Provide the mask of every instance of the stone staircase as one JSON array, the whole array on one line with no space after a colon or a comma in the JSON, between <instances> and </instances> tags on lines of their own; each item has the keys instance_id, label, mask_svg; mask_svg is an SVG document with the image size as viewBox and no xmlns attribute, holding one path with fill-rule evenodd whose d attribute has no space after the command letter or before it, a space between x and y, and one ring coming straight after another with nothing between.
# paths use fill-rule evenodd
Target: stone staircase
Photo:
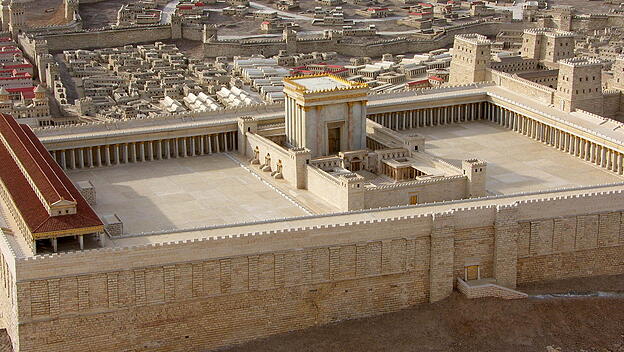
<instances>
[{"instance_id":1,"label":"stone staircase","mask_svg":"<svg viewBox=\"0 0 624 352\"><path fill-rule=\"evenodd\" d=\"M527 294L505 287L496 284L496 279L484 279L468 281L465 281L460 278L457 278L457 289L469 299L490 297L494 297L504 299L517 299L528 298Z\"/></svg>"}]
</instances>

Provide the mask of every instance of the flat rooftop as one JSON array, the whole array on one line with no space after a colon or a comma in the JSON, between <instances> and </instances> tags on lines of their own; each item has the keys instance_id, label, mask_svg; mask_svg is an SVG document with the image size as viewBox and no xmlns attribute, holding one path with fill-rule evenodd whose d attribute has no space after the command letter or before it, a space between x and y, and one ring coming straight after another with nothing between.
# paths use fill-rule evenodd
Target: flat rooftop
<instances>
[{"instance_id":1,"label":"flat rooftop","mask_svg":"<svg viewBox=\"0 0 624 352\"><path fill-rule=\"evenodd\" d=\"M572 187L620 182L624 181L623 177L591 164L571 155L512 131L486 121L478 121L444 126L420 128L413 130L398 131L404 133L411 133L415 131L426 137L425 151L461 168L461 160L476 158L488 162L486 188L491 195L506 194L535 191L565 187Z\"/></svg>"},{"instance_id":2,"label":"flat rooftop","mask_svg":"<svg viewBox=\"0 0 624 352\"><path fill-rule=\"evenodd\" d=\"M341 88L348 88L352 86L348 84L331 76L321 76L319 77L315 77L295 78L290 80L295 83L302 86L309 91L316 91L332 89Z\"/></svg>"},{"instance_id":3,"label":"flat rooftop","mask_svg":"<svg viewBox=\"0 0 624 352\"><path fill-rule=\"evenodd\" d=\"M114 167L69 171L68 176L75 182L90 180L94 184L97 196L97 203L93 208L99 216L116 214L123 220L124 234L133 234L145 232L187 228L307 215L305 211L271 188L224 154L214 154L197 157L165 160L144 163L137 163Z\"/></svg>"}]
</instances>

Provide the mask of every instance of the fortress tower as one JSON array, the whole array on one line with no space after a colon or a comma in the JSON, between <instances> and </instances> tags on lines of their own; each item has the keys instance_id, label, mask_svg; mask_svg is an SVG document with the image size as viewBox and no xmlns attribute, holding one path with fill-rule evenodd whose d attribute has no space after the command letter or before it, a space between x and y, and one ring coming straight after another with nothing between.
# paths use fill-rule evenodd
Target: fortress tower
<instances>
[{"instance_id":1,"label":"fortress tower","mask_svg":"<svg viewBox=\"0 0 624 352\"><path fill-rule=\"evenodd\" d=\"M613 78L610 84L610 88L621 90L624 90L624 55L619 55L616 59L612 67Z\"/></svg>"},{"instance_id":2,"label":"fortress tower","mask_svg":"<svg viewBox=\"0 0 624 352\"><path fill-rule=\"evenodd\" d=\"M553 20L556 28L562 31L572 31L572 21L573 15L575 10L574 7L568 6L554 6Z\"/></svg>"},{"instance_id":3,"label":"fortress tower","mask_svg":"<svg viewBox=\"0 0 624 352\"><path fill-rule=\"evenodd\" d=\"M331 75L313 75L308 76L293 77L284 79L284 91L286 95L286 140L290 147L304 147L310 149L313 157L335 155L342 151L352 151L366 148L366 109L368 88L366 84L353 82Z\"/></svg>"},{"instance_id":4,"label":"fortress tower","mask_svg":"<svg viewBox=\"0 0 624 352\"><path fill-rule=\"evenodd\" d=\"M462 168L463 174L467 176L468 180L466 184L467 189L466 192L469 198L479 197L483 197L487 195L486 186L487 162L476 159L471 159L467 160L462 160Z\"/></svg>"},{"instance_id":5,"label":"fortress tower","mask_svg":"<svg viewBox=\"0 0 624 352\"><path fill-rule=\"evenodd\" d=\"M601 75L602 65L599 60L584 58L570 58L559 61L559 71L557 87L555 98L556 105L564 111L571 112L578 108L587 111L598 114L603 114L603 100Z\"/></svg>"},{"instance_id":6,"label":"fortress tower","mask_svg":"<svg viewBox=\"0 0 624 352\"><path fill-rule=\"evenodd\" d=\"M23 3L18 0L11 0L9 7L9 30L12 34L14 38L17 38L18 33L25 27L25 7L24 3Z\"/></svg>"},{"instance_id":7,"label":"fortress tower","mask_svg":"<svg viewBox=\"0 0 624 352\"><path fill-rule=\"evenodd\" d=\"M65 5L65 13L64 13L66 21L73 21L74 19L74 14L78 11L79 7L79 5L78 0L66 0L64 1Z\"/></svg>"},{"instance_id":8,"label":"fortress tower","mask_svg":"<svg viewBox=\"0 0 624 352\"><path fill-rule=\"evenodd\" d=\"M542 61L545 66L550 67L557 67L556 63L560 60L568 58L574 57L574 49L575 45L574 38L574 33L547 28L541 28L537 29L528 29L524 31L521 52L522 56L528 59L536 59Z\"/></svg>"},{"instance_id":9,"label":"fortress tower","mask_svg":"<svg viewBox=\"0 0 624 352\"><path fill-rule=\"evenodd\" d=\"M10 15L9 7L10 3L10 0L3 0L0 2L1 6L1 13L2 31L9 31Z\"/></svg>"},{"instance_id":10,"label":"fortress tower","mask_svg":"<svg viewBox=\"0 0 624 352\"><path fill-rule=\"evenodd\" d=\"M453 48L453 57L451 62L449 83L454 84L466 84L483 81L487 80L487 70L489 67L491 59L491 41L484 36L479 34L463 34L456 35Z\"/></svg>"},{"instance_id":11,"label":"fortress tower","mask_svg":"<svg viewBox=\"0 0 624 352\"><path fill-rule=\"evenodd\" d=\"M297 33L293 30L287 28L283 30L282 37L285 42L286 46L286 50L288 54L293 54L297 52Z\"/></svg>"}]
</instances>

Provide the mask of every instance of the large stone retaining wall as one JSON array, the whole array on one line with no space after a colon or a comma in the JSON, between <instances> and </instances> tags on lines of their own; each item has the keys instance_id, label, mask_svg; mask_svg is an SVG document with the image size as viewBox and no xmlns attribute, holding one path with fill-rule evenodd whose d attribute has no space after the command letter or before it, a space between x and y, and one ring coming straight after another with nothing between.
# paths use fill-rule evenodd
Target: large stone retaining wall
<instances>
[{"instance_id":1,"label":"large stone retaining wall","mask_svg":"<svg viewBox=\"0 0 624 352\"><path fill-rule=\"evenodd\" d=\"M321 216L327 225L312 227L294 227L310 218L291 219L273 224L277 231L239 235L238 227L229 227L230 237L159 243L17 259L1 245L0 250L15 268L15 282L10 284L15 293L20 332L10 319L4 321L13 325L9 330L18 351L89 351L96 345L101 352L138 349L154 351L200 351L268 335L340 320L394 311L416 304L443 299L453 290L454 280L462 275L464 264L479 262L482 277L493 277L499 285L514 288L516 283L556 278L624 272L622 212L624 199L619 191L523 201L513 197L498 199L499 205L488 205L427 214L423 206L350 213L348 223L337 216ZM469 206L480 201L449 202L454 207Z\"/></svg>"}]
</instances>

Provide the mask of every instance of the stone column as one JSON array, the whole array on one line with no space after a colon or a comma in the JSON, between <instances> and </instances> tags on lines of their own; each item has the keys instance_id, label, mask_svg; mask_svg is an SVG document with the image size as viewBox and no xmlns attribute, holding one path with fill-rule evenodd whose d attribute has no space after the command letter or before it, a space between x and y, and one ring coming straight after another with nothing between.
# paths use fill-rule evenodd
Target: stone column
<instances>
[{"instance_id":1,"label":"stone column","mask_svg":"<svg viewBox=\"0 0 624 352\"><path fill-rule=\"evenodd\" d=\"M97 167L101 167L102 166L101 157L101 148L98 146L96 146L95 149L95 158L96 156L95 162Z\"/></svg>"},{"instance_id":2,"label":"stone column","mask_svg":"<svg viewBox=\"0 0 624 352\"><path fill-rule=\"evenodd\" d=\"M162 160L163 150L162 146L164 142L163 140L158 140L156 146L157 151L156 156L156 160Z\"/></svg>"},{"instance_id":3,"label":"stone column","mask_svg":"<svg viewBox=\"0 0 624 352\"><path fill-rule=\"evenodd\" d=\"M130 159L129 158L129 153L130 149L127 143L124 143L122 148L123 159L123 163L128 163Z\"/></svg>"},{"instance_id":4,"label":"stone column","mask_svg":"<svg viewBox=\"0 0 624 352\"><path fill-rule=\"evenodd\" d=\"M120 156L120 148L119 144L115 144L114 147L114 151L115 155L114 160L115 158L115 164L119 165L120 163L121 165Z\"/></svg>"},{"instance_id":5,"label":"stone column","mask_svg":"<svg viewBox=\"0 0 624 352\"><path fill-rule=\"evenodd\" d=\"M69 150L70 156L70 169L76 169L76 160L75 149L71 149Z\"/></svg>"},{"instance_id":6,"label":"stone column","mask_svg":"<svg viewBox=\"0 0 624 352\"><path fill-rule=\"evenodd\" d=\"M78 167L82 169L85 166L84 161L84 152L83 148L78 148L75 150L78 155Z\"/></svg>"},{"instance_id":7,"label":"stone column","mask_svg":"<svg viewBox=\"0 0 624 352\"><path fill-rule=\"evenodd\" d=\"M180 144L179 138L174 138L173 141L174 142L173 147L173 156L176 158L180 157L179 156L179 142Z\"/></svg>"},{"instance_id":8,"label":"stone column","mask_svg":"<svg viewBox=\"0 0 624 352\"><path fill-rule=\"evenodd\" d=\"M165 149L165 159L170 159L171 155L171 141L173 140L166 140L164 145Z\"/></svg>"},{"instance_id":9,"label":"stone column","mask_svg":"<svg viewBox=\"0 0 624 352\"><path fill-rule=\"evenodd\" d=\"M494 276L498 285L514 289L516 288L517 276L517 235L520 231L520 227L517 221L517 208L513 206L504 205L506 206L497 206L497 210L495 222L494 264Z\"/></svg>"},{"instance_id":10,"label":"stone column","mask_svg":"<svg viewBox=\"0 0 624 352\"><path fill-rule=\"evenodd\" d=\"M141 162L145 162L146 161L145 148L147 145L147 143L143 142L138 142L137 145L140 151L140 160Z\"/></svg>"},{"instance_id":11,"label":"stone column","mask_svg":"<svg viewBox=\"0 0 624 352\"><path fill-rule=\"evenodd\" d=\"M65 150L61 150L60 153L61 165L63 169L67 169L66 159L66 155Z\"/></svg>"},{"instance_id":12,"label":"stone column","mask_svg":"<svg viewBox=\"0 0 624 352\"><path fill-rule=\"evenodd\" d=\"M111 160L110 149L109 145L105 145L104 147L104 151L105 155L104 154L105 160L106 167L111 165Z\"/></svg>"},{"instance_id":13,"label":"stone column","mask_svg":"<svg viewBox=\"0 0 624 352\"><path fill-rule=\"evenodd\" d=\"M208 148L208 153L211 154L213 153L212 144L212 140L211 135L208 135L207 137L206 135Z\"/></svg>"},{"instance_id":14,"label":"stone column","mask_svg":"<svg viewBox=\"0 0 624 352\"><path fill-rule=\"evenodd\" d=\"M455 228L452 213L441 213L433 215L430 256L431 260L430 267L430 302L435 302L443 299L447 297L452 293L455 279L453 274L454 258L454 242Z\"/></svg>"},{"instance_id":15,"label":"stone column","mask_svg":"<svg viewBox=\"0 0 624 352\"><path fill-rule=\"evenodd\" d=\"M195 139L196 137L192 136L194 137L189 137L190 147L190 154L191 156L195 156Z\"/></svg>"},{"instance_id":16,"label":"stone column","mask_svg":"<svg viewBox=\"0 0 624 352\"><path fill-rule=\"evenodd\" d=\"M204 140L204 136L200 136L198 137L199 143L199 155L204 155L205 151Z\"/></svg>"},{"instance_id":17,"label":"stone column","mask_svg":"<svg viewBox=\"0 0 624 352\"><path fill-rule=\"evenodd\" d=\"M148 141L147 144L147 159L150 161L154 160L153 153L153 141Z\"/></svg>"},{"instance_id":18,"label":"stone column","mask_svg":"<svg viewBox=\"0 0 624 352\"><path fill-rule=\"evenodd\" d=\"M185 137L181 138L182 144L181 146L182 150L182 155L183 157L187 157L187 139L188 138Z\"/></svg>"}]
</instances>

